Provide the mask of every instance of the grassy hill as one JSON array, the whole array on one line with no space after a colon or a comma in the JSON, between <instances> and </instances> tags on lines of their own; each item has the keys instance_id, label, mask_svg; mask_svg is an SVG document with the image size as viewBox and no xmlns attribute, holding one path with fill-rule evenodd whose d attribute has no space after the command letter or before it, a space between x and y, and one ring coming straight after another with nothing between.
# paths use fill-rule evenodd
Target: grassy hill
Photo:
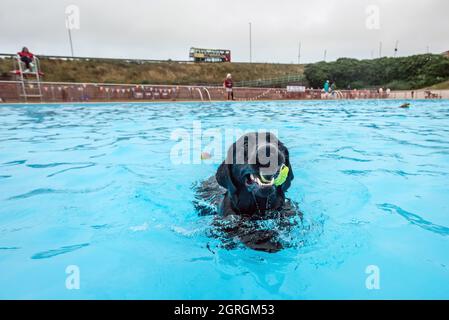
<instances>
[{"instance_id":1,"label":"grassy hill","mask_svg":"<svg viewBox=\"0 0 449 320\"><path fill-rule=\"evenodd\" d=\"M292 74L302 74L304 69L302 65L294 64L238 63L180 63L176 62L142 63L110 60L92 60L88 61L76 60L52 60L41 58L41 69L45 74L44 81L78 82L118 83L155 84L221 84L227 73L232 73L234 81L252 80L274 78ZM0 59L0 74L6 75L13 67L12 59Z\"/></svg>"},{"instance_id":2,"label":"grassy hill","mask_svg":"<svg viewBox=\"0 0 449 320\"><path fill-rule=\"evenodd\" d=\"M448 90L449 88L449 79L448 81L442 82L434 85L428 88L428 89L439 90Z\"/></svg>"},{"instance_id":3,"label":"grassy hill","mask_svg":"<svg viewBox=\"0 0 449 320\"><path fill-rule=\"evenodd\" d=\"M430 87L434 89L449 88L449 59L441 55L426 54L397 58L385 58L369 60L360 60L345 58L341 58L333 62L321 62L305 65L291 64L245 63L185 63L171 61L161 62L143 62L119 60L96 59L92 60L60 60L41 58L41 69L45 74L44 81L67 82L124 83L143 84L172 84L189 85L200 84L217 85L221 84L227 73L232 73L235 82L279 78L294 75L304 75L304 81L300 82L320 89L326 80L335 81L338 88L345 89L349 86L353 88L376 88L381 87L395 89L416 89ZM8 58L0 59L0 74L6 79L13 66L12 60Z\"/></svg>"}]
</instances>

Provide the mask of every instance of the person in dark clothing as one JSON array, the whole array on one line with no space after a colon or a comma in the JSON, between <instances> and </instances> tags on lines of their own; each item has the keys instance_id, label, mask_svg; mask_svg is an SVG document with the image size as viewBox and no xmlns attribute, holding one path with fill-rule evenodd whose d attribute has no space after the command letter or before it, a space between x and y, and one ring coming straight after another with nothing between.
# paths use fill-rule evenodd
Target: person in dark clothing
<instances>
[{"instance_id":1,"label":"person in dark clothing","mask_svg":"<svg viewBox=\"0 0 449 320\"><path fill-rule=\"evenodd\" d=\"M231 74L227 74L227 75L226 79L225 79L223 84L226 90L227 94L227 99L230 100L234 100L233 89L233 82Z\"/></svg>"},{"instance_id":2,"label":"person in dark clothing","mask_svg":"<svg viewBox=\"0 0 449 320\"><path fill-rule=\"evenodd\" d=\"M17 53L20 57L20 60L25 64L26 68L26 70L24 70L29 72L29 70L34 68L34 64L33 63L34 59L34 55L29 51L27 47L23 47L22 51Z\"/></svg>"}]
</instances>

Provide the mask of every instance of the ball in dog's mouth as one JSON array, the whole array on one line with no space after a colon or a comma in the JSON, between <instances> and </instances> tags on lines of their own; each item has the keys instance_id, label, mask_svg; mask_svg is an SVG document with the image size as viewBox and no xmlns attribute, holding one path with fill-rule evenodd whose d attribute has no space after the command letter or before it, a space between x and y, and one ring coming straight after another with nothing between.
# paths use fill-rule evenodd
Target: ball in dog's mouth
<instances>
[{"instance_id":1,"label":"ball in dog's mouth","mask_svg":"<svg viewBox=\"0 0 449 320\"><path fill-rule=\"evenodd\" d=\"M246 176L246 180L245 182L247 186L251 186L256 185L260 187L268 187L273 186L274 182L274 177L270 177L258 176L254 174L249 174Z\"/></svg>"},{"instance_id":2,"label":"ball in dog's mouth","mask_svg":"<svg viewBox=\"0 0 449 320\"><path fill-rule=\"evenodd\" d=\"M253 174L249 174L246 176L245 183L248 191L258 196L263 198L267 197L275 191L274 180L274 178L268 179L265 177L260 176Z\"/></svg>"}]
</instances>

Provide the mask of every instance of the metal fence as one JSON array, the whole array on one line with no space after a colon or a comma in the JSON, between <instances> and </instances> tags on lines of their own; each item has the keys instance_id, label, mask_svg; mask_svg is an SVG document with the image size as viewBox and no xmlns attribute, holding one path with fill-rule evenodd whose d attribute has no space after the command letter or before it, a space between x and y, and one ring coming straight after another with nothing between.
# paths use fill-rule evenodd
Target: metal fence
<instances>
[{"instance_id":1,"label":"metal fence","mask_svg":"<svg viewBox=\"0 0 449 320\"><path fill-rule=\"evenodd\" d=\"M293 75L288 75L280 77L275 78L261 79L245 81L241 81L234 83L235 87L272 87L270 88L286 86L290 84L299 84L303 85L307 83L306 77L302 74L295 74Z\"/></svg>"}]
</instances>

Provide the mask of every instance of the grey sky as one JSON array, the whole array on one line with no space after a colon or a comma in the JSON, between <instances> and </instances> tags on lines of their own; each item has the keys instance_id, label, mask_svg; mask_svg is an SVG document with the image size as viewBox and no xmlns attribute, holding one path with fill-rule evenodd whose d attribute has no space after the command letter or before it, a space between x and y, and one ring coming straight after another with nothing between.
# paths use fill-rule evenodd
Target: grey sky
<instances>
[{"instance_id":1,"label":"grey sky","mask_svg":"<svg viewBox=\"0 0 449 320\"><path fill-rule=\"evenodd\" d=\"M80 8L80 29L72 32L76 56L147 58L152 59L188 59L188 50L191 46L232 49L233 61L245 61L249 60L248 23L252 21L253 37L253 60L261 62L297 62L298 42L302 43L302 63L322 60L326 48L328 61L339 57L370 58L372 54L378 57L378 47L381 40L383 55L393 55L395 42L399 39L399 56L426 52L428 45L431 52L438 53L449 50L449 0L408 1L404 0L277 0L146 0L94 0L0 0L0 52L15 52L24 44L37 54L70 55L65 19L65 6L73 4ZM379 7L380 29L367 29L367 5L375 5Z\"/></svg>"}]
</instances>

